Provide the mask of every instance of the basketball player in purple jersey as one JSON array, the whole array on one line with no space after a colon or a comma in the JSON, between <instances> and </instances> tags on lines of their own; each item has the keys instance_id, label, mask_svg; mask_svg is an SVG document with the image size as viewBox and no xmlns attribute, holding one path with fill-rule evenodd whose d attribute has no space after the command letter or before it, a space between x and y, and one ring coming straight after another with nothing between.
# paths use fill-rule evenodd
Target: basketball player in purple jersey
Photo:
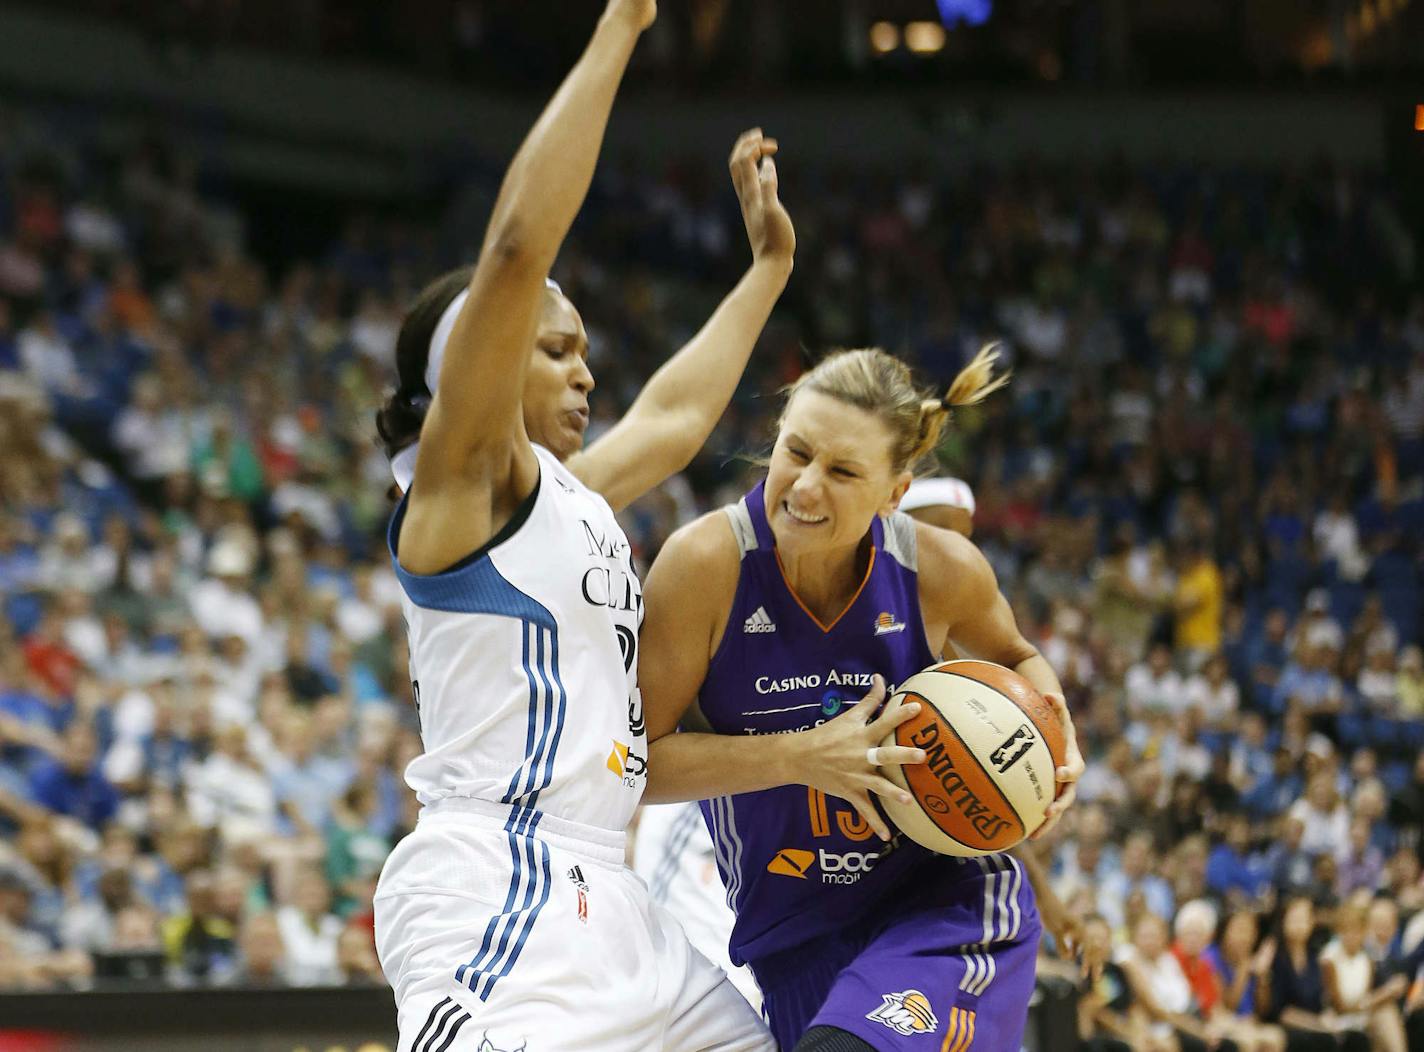
<instances>
[{"instance_id":1,"label":"basketball player in purple jersey","mask_svg":"<svg viewBox=\"0 0 1424 1052\"><path fill-rule=\"evenodd\" d=\"M916 462L935 446L951 406L977 402L1004 381L992 379L993 352L980 353L939 400L914 389L908 367L880 350L833 354L792 387L765 479L736 505L703 517L670 538L647 578L642 676L650 747L648 802L701 799L736 922L730 949L734 963L749 963L764 993L764 1011L783 1051L862 1052L867 1049L1018 1052L1034 978L1040 922L1022 865L1009 854L963 859L937 855L890 831L869 794L906 796L877 770L879 764L923 762L924 751L878 744L917 704L877 718L885 680L895 684L935 661L946 647L1013 668L1051 698L1065 726L1069 749L1050 823L1070 804L1082 763L1056 675L1018 629L987 562L968 538L912 520L895 510Z\"/></svg>"}]
</instances>

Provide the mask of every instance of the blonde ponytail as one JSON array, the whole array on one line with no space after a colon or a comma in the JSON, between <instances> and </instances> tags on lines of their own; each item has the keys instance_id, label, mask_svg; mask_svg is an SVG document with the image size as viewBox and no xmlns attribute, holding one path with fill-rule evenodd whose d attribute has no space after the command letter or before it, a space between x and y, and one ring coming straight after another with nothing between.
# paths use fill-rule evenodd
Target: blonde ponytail
<instances>
[{"instance_id":1,"label":"blonde ponytail","mask_svg":"<svg viewBox=\"0 0 1424 1052\"><path fill-rule=\"evenodd\" d=\"M911 468L938 445L953 406L976 404L1008 382L1008 375L994 377L993 367L999 356L998 344L988 344L958 374L942 398L916 388L908 366L879 348L834 352L794 383L789 390L790 396L803 389L814 390L880 416L894 435L890 461L895 472Z\"/></svg>"},{"instance_id":2,"label":"blonde ponytail","mask_svg":"<svg viewBox=\"0 0 1424 1052\"><path fill-rule=\"evenodd\" d=\"M1005 373L997 377L993 375L994 365L1000 357L1000 346L997 342L984 345L973 359L958 373L941 402L947 411L951 407L977 404L990 394L1009 383L1010 373Z\"/></svg>"}]
</instances>

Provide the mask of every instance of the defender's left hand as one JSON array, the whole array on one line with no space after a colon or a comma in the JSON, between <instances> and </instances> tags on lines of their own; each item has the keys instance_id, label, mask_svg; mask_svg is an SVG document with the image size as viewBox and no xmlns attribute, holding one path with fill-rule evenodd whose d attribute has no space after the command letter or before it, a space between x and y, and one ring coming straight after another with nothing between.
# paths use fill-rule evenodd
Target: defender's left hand
<instances>
[{"instance_id":1,"label":"defender's left hand","mask_svg":"<svg viewBox=\"0 0 1424 1052\"><path fill-rule=\"evenodd\" d=\"M778 175L773 156L780 148L776 140L764 136L761 128L754 128L739 136L729 159L729 167L755 260L781 263L790 269L796 245L795 231L789 215L779 199Z\"/></svg>"},{"instance_id":2,"label":"defender's left hand","mask_svg":"<svg viewBox=\"0 0 1424 1052\"><path fill-rule=\"evenodd\" d=\"M1076 799L1076 783L1085 769L1085 763L1077 743L1075 726L1062 694L1045 692L1042 696L1052 704L1063 727L1065 738L1065 763L1056 769L1056 780L1059 786L1056 798L1048 808L1043 822L1029 839L1039 839L1047 834Z\"/></svg>"}]
</instances>

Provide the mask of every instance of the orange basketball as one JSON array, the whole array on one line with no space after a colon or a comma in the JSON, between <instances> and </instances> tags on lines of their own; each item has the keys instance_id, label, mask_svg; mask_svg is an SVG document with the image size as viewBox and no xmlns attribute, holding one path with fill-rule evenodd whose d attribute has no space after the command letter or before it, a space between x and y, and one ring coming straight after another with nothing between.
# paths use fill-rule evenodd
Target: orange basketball
<instances>
[{"instance_id":1,"label":"orange basketball","mask_svg":"<svg viewBox=\"0 0 1424 1052\"><path fill-rule=\"evenodd\" d=\"M912 794L911 804L880 798L885 813L906 835L935 852L971 857L1008 850L1037 829L1057 792L1056 768L1065 762L1065 731L1051 704L1021 676L1007 668L989 662L958 660L932 666L906 680L887 703L887 713L910 701L920 702L921 712L887 736L881 744L923 748L928 756L925 764L885 765L885 776Z\"/></svg>"}]
</instances>

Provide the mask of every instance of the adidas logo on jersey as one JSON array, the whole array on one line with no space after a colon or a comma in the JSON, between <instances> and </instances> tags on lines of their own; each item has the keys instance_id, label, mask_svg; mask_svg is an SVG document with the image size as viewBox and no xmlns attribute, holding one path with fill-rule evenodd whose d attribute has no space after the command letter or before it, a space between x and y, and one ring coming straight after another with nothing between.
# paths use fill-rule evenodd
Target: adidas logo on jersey
<instances>
[{"instance_id":1,"label":"adidas logo on jersey","mask_svg":"<svg viewBox=\"0 0 1424 1052\"><path fill-rule=\"evenodd\" d=\"M763 607L759 607L744 623L744 633L748 634L767 633L776 632L776 627Z\"/></svg>"}]
</instances>

